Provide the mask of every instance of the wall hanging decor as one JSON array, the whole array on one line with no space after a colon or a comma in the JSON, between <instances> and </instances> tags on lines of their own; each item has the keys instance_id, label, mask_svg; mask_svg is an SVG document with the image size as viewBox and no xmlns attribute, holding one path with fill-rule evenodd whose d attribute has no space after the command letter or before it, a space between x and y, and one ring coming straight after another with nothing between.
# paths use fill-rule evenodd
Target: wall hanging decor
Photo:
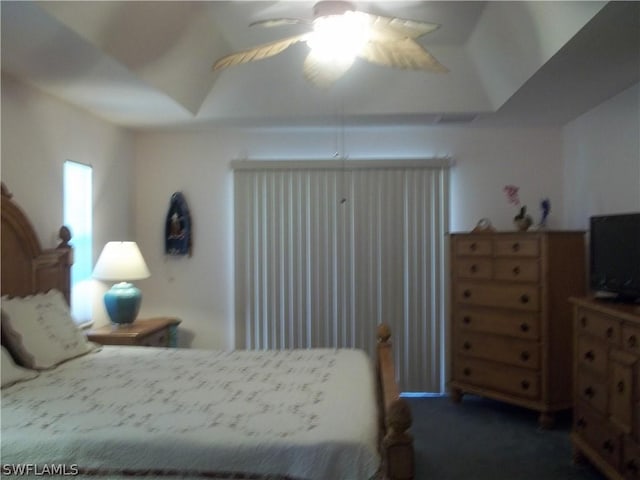
<instances>
[{"instance_id":1,"label":"wall hanging decor","mask_svg":"<svg viewBox=\"0 0 640 480\"><path fill-rule=\"evenodd\" d=\"M180 192L176 192L171 196L169 208L166 218L165 233L165 254L178 256L185 255L192 256L192 223L189 208L184 195Z\"/></svg>"}]
</instances>

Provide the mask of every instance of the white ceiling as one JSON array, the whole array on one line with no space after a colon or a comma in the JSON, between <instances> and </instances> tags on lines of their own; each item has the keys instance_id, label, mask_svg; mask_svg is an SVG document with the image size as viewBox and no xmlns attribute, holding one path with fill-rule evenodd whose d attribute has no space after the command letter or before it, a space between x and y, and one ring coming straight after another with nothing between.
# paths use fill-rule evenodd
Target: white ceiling
<instances>
[{"instance_id":1,"label":"white ceiling","mask_svg":"<svg viewBox=\"0 0 640 480\"><path fill-rule=\"evenodd\" d=\"M271 58L213 73L210 66L222 55L301 32L299 24L269 28L248 26L252 21L283 17L311 18L314 1L139 1L71 1L15 2L1 1L2 28L2 70L119 125L136 128L216 125L220 124L293 126L333 124L337 121L361 124L465 122L475 118L473 124L562 124L640 80L640 2L562 1L546 2L414 1L354 2L358 9L372 13L439 23L442 28L419 39L451 72L443 74L396 70L359 62L327 91L305 82L301 70L307 47L301 43Z\"/></svg>"}]
</instances>

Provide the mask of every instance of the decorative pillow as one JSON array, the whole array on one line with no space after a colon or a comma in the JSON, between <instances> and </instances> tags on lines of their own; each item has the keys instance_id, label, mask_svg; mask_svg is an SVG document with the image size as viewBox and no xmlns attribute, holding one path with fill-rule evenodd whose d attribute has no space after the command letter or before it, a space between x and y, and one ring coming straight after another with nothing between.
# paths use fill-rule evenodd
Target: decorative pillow
<instances>
[{"instance_id":1,"label":"decorative pillow","mask_svg":"<svg viewBox=\"0 0 640 480\"><path fill-rule=\"evenodd\" d=\"M50 290L49 292L25 297L2 297L2 328L4 341L18 363L25 367L35 369L45 369L50 368L64 361L87 353L96 348L94 344L88 341L83 333L76 325L71 317L69 308L61 292L57 290Z\"/></svg>"},{"instance_id":2,"label":"decorative pillow","mask_svg":"<svg viewBox=\"0 0 640 480\"><path fill-rule=\"evenodd\" d=\"M26 380L37 377L40 374L36 371L27 369L16 365L9 352L2 346L0 362L1 372L1 386L4 387L9 386L20 381Z\"/></svg>"}]
</instances>

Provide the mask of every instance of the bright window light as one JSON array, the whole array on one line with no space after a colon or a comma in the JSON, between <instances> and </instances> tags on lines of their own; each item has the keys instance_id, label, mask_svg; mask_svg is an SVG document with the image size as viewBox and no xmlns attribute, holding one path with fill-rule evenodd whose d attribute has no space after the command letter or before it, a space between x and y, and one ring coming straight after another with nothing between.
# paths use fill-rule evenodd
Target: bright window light
<instances>
[{"instance_id":1,"label":"bright window light","mask_svg":"<svg viewBox=\"0 0 640 480\"><path fill-rule=\"evenodd\" d=\"M341 15L333 15L317 18L313 23L314 30L307 42L317 59L323 62L351 62L364 46L369 38L369 30L366 18L358 12L348 11Z\"/></svg>"},{"instance_id":2,"label":"bright window light","mask_svg":"<svg viewBox=\"0 0 640 480\"><path fill-rule=\"evenodd\" d=\"M74 250L74 261L71 271L71 310L74 320L79 324L85 324L91 322L92 297L91 290L92 256L92 210L93 206L92 191L92 167L87 165L72 161L65 161L64 166L64 224L70 228L72 235L70 243Z\"/></svg>"}]
</instances>

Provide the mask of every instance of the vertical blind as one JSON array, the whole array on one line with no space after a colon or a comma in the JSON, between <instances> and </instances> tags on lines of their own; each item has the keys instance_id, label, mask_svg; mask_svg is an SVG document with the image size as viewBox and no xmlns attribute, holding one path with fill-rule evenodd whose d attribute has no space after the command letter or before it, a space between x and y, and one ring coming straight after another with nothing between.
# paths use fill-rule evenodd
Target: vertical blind
<instances>
[{"instance_id":1,"label":"vertical blind","mask_svg":"<svg viewBox=\"0 0 640 480\"><path fill-rule=\"evenodd\" d=\"M445 233L448 228L448 161L432 160L408 162L339 162L234 162L236 342L238 348L265 349L329 347L361 348L374 355L377 324L385 322L392 328L398 380L402 391L444 392L445 298Z\"/></svg>"}]
</instances>

